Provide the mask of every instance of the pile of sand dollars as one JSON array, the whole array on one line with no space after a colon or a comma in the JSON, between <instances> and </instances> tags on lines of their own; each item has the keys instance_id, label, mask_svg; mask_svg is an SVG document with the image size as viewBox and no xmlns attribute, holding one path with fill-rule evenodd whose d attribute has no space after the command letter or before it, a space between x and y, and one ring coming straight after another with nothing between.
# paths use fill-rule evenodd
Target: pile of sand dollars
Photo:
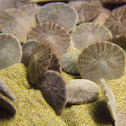
<instances>
[{"instance_id":1,"label":"pile of sand dollars","mask_svg":"<svg viewBox=\"0 0 126 126\"><path fill-rule=\"evenodd\" d=\"M112 9L112 11L102 6L107 3L113 4L113 0L109 1L105 0L99 1L101 0L72 0L66 3L62 2L52 2L40 5L37 0L27 0L23 2L19 0L16 1L12 0L0 0L0 5L0 69L6 68L16 63L22 62L28 69L28 80L33 87L40 90L45 99L54 110L58 116L67 104L83 104L95 101L99 95L99 86L101 86L107 103L108 108L115 123L117 126L123 119L123 112L117 116L116 111L116 101L112 92L107 84L110 80L119 78L123 76L125 72L125 53L124 49L126 48L126 5ZM11 100L15 98L5 83L0 80L0 106L8 106L9 110L15 114L16 112L16 108ZM67 85L61 74L62 70L68 74L80 76L80 79L74 79L69 81ZM125 0L121 2L125 4ZM8 101L8 97L12 99Z\"/></svg>"}]
</instances>

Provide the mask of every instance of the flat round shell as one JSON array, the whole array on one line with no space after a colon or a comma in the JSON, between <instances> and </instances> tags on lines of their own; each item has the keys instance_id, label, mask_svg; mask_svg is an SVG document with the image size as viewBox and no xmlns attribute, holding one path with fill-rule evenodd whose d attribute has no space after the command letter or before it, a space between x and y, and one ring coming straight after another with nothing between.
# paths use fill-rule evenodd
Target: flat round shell
<instances>
[{"instance_id":1,"label":"flat round shell","mask_svg":"<svg viewBox=\"0 0 126 126\"><path fill-rule=\"evenodd\" d=\"M96 42L107 41L105 40L110 40L112 39L112 35L110 30L104 26L99 25L94 23L83 23L75 27L71 34L72 40L75 47L80 50L84 50L82 49L92 43Z\"/></svg>"},{"instance_id":2,"label":"flat round shell","mask_svg":"<svg viewBox=\"0 0 126 126\"><path fill-rule=\"evenodd\" d=\"M68 90L68 98L67 103L74 104L83 104L95 101L98 97L99 95L99 88L97 84L89 80L83 79L72 79L74 80L70 80L70 83L67 88Z\"/></svg>"},{"instance_id":3,"label":"flat round shell","mask_svg":"<svg viewBox=\"0 0 126 126\"><path fill-rule=\"evenodd\" d=\"M65 107L67 99L67 91L66 87L65 82L59 73L55 71L49 70L49 72L48 70L43 78L42 78L37 86L37 88L41 90L43 95L45 99L49 104L55 111L58 114L60 114L63 108Z\"/></svg>"},{"instance_id":4,"label":"flat round shell","mask_svg":"<svg viewBox=\"0 0 126 126\"><path fill-rule=\"evenodd\" d=\"M70 39L70 34L60 25L54 23L48 22L44 22L46 23L42 23L33 28L28 34L28 40L37 40L39 42L48 41L50 45L53 49L56 55L59 57L68 51L70 47L71 37Z\"/></svg>"},{"instance_id":5,"label":"flat round shell","mask_svg":"<svg viewBox=\"0 0 126 126\"><path fill-rule=\"evenodd\" d=\"M99 84L100 78L104 78L108 80L119 78L123 76L125 67L125 53L122 48L121 48L117 45L111 42L103 42L99 43L95 43L90 45L83 50L79 57L78 62L78 63L80 74L82 78L91 80Z\"/></svg>"},{"instance_id":6,"label":"flat round shell","mask_svg":"<svg viewBox=\"0 0 126 126\"><path fill-rule=\"evenodd\" d=\"M41 8L37 15L37 19L39 23L45 22L48 21L62 25L67 31L71 31L76 25L77 24L78 16L76 10L71 6L67 4L61 2L58 2L54 3L49 3L45 5L42 7Z\"/></svg>"},{"instance_id":7,"label":"flat round shell","mask_svg":"<svg viewBox=\"0 0 126 126\"><path fill-rule=\"evenodd\" d=\"M22 48L18 39L14 36L9 34L1 33L0 36L0 69L3 69L8 67L12 65L20 62L21 61L22 53Z\"/></svg>"}]
</instances>

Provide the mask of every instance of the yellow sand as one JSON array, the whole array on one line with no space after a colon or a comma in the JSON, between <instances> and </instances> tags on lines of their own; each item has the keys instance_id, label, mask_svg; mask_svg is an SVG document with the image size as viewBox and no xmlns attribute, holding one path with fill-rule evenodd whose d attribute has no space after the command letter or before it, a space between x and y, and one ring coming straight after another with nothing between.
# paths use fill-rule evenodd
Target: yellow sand
<instances>
[{"instance_id":1,"label":"yellow sand","mask_svg":"<svg viewBox=\"0 0 126 126\"><path fill-rule=\"evenodd\" d=\"M0 116L0 126L69 126L112 126L112 122L111 117L108 110L106 106L106 104L102 95L101 92L98 100L94 102L82 105L78 105L68 106L65 108L60 116L57 116L54 111L47 103L44 99L41 92L39 90L31 89L29 84L28 81L27 69L26 68L23 64L19 63L7 68L0 71L0 79L1 79L7 84L11 91L15 94L16 98L14 102L17 108L17 114L13 117L9 119L5 118L3 120ZM117 113L124 108L126 108L126 75L121 78L116 80L110 81L109 86L113 92L115 96L117 103ZM62 73L62 75L67 83L68 84L70 79L75 78L79 78L67 75L66 73Z\"/></svg>"}]
</instances>

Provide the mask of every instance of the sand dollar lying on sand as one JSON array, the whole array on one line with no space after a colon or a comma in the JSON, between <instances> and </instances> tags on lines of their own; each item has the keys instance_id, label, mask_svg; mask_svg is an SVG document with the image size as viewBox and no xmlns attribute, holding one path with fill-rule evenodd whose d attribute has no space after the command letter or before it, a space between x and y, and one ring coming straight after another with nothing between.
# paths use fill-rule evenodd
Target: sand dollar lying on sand
<instances>
[{"instance_id":1,"label":"sand dollar lying on sand","mask_svg":"<svg viewBox=\"0 0 126 126\"><path fill-rule=\"evenodd\" d=\"M59 73L55 71L49 70L49 72L48 70L43 78L42 77L39 83L37 85L37 89L40 89L41 90L43 95L45 99L49 104L55 111L58 114L60 114L62 110L65 106L67 101L67 91L66 87L65 82Z\"/></svg>"},{"instance_id":2,"label":"sand dollar lying on sand","mask_svg":"<svg viewBox=\"0 0 126 126\"><path fill-rule=\"evenodd\" d=\"M115 121L116 119L116 102L114 94L112 92L107 85L106 81L104 81L106 80L102 78L100 79L103 92L105 99L107 103L107 106L109 110L113 120Z\"/></svg>"},{"instance_id":3,"label":"sand dollar lying on sand","mask_svg":"<svg viewBox=\"0 0 126 126\"><path fill-rule=\"evenodd\" d=\"M49 22L47 22L39 24L31 30L28 34L28 40L38 40L36 41L41 42L46 40L48 41L50 45L53 49L56 55L59 57L68 51L70 47L71 40L70 35L61 25Z\"/></svg>"},{"instance_id":4,"label":"sand dollar lying on sand","mask_svg":"<svg viewBox=\"0 0 126 126\"><path fill-rule=\"evenodd\" d=\"M67 31L71 31L76 25L77 24L78 16L76 10L71 6L62 2L57 2L53 3L49 3L41 7L41 8L37 15L37 19L39 23L40 23L48 21L62 25Z\"/></svg>"},{"instance_id":5,"label":"sand dollar lying on sand","mask_svg":"<svg viewBox=\"0 0 126 126\"><path fill-rule=\"evenodd\" d=\"M4 95L0 94L0 108L14 115L14 113L15 115L17 111L16 107L12 101L6 97Z\"/></svg>"},{"instance_id":6,"label":"sand dollar lying on sand","mask_svg":"<svg viewBox=\"0 0 126 126\"><path fill-rule=\"evenodd\" d=\"M13 8L12 9L8 9L4 11L0 11L0 31L4 33L9 33L14 35L21 41L26 41L27 33L32 27L33 23L29 18L27 14L17 9Z\"/></svg>"},{"instance_id":7,"label":"sand dollar lying on sand","mask_svg":"<svg viewBox=\"0 0 126 126\"><path fill-rule=\"evenodd\" d=\"M34 49L39 43L36 41L34 41L30 40L32 41L27 41L26 43L22 45L22 49L23 53L22 54L22 58L21 62L27 67L28 67L29 62Z\"/></svg>"},{"instance_id":8,"label":"sand dollar lying on sand","mask_svg":"<svg viewBox=\"0 0 126 126\"><path fill-rule=\"evenodd\" d=\"M114 9L108 19L106 20L105 25L106 27L110 29L113 35L124 34L126 34L126 5L115 9Z\"/></svg>"},{"instance_id":9,"label":"sand dollar lying on sand","mask_svg":"<svg viewBox=\"0 0 126 126\"><path fill-rule=\"evenodd\" d=\"M93 81L97 83L99 83L100 79L103 78L108 79L106 80L116 79L122 77L124 75L125 63L125 54L124 50L117 45L111 42L108 42L104 41L106 42L94 43L85 48L84 49L80 55L78 61L78 65L81 77L84 79L88 79Z\"/></svg>"},{"instance_id":10,"label":"sand dollar lying on sand","mask_svg":"<svg viewBox=\"0 0 126 126\"><path fill-rule=\"evenodd\" d=\"M112 39L112 35L110 30L104 26L99 25L94 23L83 23L79 25L74 28L71 34L72 40L75 47L80 50L84 50L82 49L92 43L97 42L105 41L106 40L110 40Z\"/></svg>"},{"instance_id":11,"label":"sand dollar lying on sand","mask_svg":"<svg viewBox=\"0 0 126 126\"><path fill-rule=\"evenodd\" d=\"M14 94L12 93L8 87L4 82L5 81L0 80L0 94L2 94L6 96L12 100L16 99L15 98Z\"/></svg>"},{"instance_id":12,"label":"sand dollar lying on sand","mask_svg":"<svg viewBox=\"0 0 126 126\"><path fill-rule=\"evenodd\" d=\"M20 62L21 61L22 53L22 48L18 39L14 36L9 34L1 33L0 36L0 69L3 69L12 65Z\"/></svg>"},{"instance_id":13,"label":"sand dollar lying on sand","mask_svg":"<svg viewBox=\"0 0 126 126\"><path fill-rule=\"evenodd\" d=\"M74 104L83 104L95 101L98 97L99 95L99 88L97 84L89 80L83 79L72 79L74 80L70 80L70 83L67 88L68 90L68 98L67 103Z\"/></svg>"}]
</instances>

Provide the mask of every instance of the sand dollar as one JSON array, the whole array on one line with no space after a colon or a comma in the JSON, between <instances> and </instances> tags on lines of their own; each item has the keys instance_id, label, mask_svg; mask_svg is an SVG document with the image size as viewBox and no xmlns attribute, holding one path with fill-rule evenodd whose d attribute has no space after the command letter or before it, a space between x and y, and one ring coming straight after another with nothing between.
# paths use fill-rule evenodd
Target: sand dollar
<instances>
[{"instance_id":1,"label":"sand dollar","mask_svg":"<svg viewBox=\"0 0 126 126\"><path fill-rule=\"evenodd\" d=\"M98 25L100 24L90 23L83 23L79 25L74 28L71 34L72 40L75 47L80 50L84 50L82 49L92 43L96 42L100 42L106 40L110 40L112 39L112 35L110 30L104 26Z\"/></svg>"},{"instance_id":2,"label":"sand dollar","mask_svg":"<svg viewBox=\"0 0 126 126\"><path fill-rule=\"evenodd\" d=\"M22 53L22 48L18 39L14 36L9 34L1 33L0 36L0 69L3 69L8 67L12 65L20 62L21 61Z\"/></svg>"},{"instance_id":3,"label":"sand dollar","mask_svg":"<svg viewBox=\"0 0 126 126\"><path fill-rule=\"evenodd\" d=\"M100 0L103 2L101 3L108 4L109 2L109 4L122 3L126 3L126 0Z\"/></svg>"},{"instance_id":4,"label":"sand dollar","mask_svg":"<svg viewBox=\"0 0 126 126\"><path fill-rule=\"evenodd\" d=\"M65 3L60 2L57 2L53 3L49 3L45 5L42 7L41 8L37 15L37 19L39 23L45 22L48 21L62 25L67 31L71 31L76 24L77 24L78 16L76 10L71 6Z\"/></svg>"},{"instance_id":5,"label":"sand dollar","mask_svg":"<svg viewBox=\"0 0 126 126\"><path fill-rule=\"evenodd\" d=\"M43 95L45 99L49 104L55 111L58 114L60 114L62 110L65 106L67 101L67 91L66 87L65 82L59 73L55 71L49 70L49 72L48 70L43 78L42 77L39 83L37 84L37 88L41 90Z\"/></svg>"},{"instance_id":6,"label":"sand dollar","mask_svg":"<svg viewBox=\"0 0 126 126\"><path fill-rule=\"evenodd\" d=\"M67 88L68 90L68 98L67 103L74 104L83 104L95 101L98 97L99 95L99 88L97 84L89 80L83 79L73 79L72 81L71 79Z\"/></svg>"},{"instance_id":7,"label":"sand dollar","mask_svg":"<svg viewBox=\"0 0 126 126\"><path fill-rule=\"evenodd\" d=\"M101 43L96 43L92 44L85 48L84 49L80 55L78 61L78 65L81 77L85 79L88 79L93 81L99 84L100 78L104 78L108 80L119 78L122 76L123 76L125 67L125 53L123 49L119 46L111 42L99 42Z\"/></svg>"},{"instance_id":8,"label":"sand dollar","mask_svg":"<svg viewBox=\"0 0 126 126\"><path fill-rule=\"evenodd\" d=\"M56 55L59 57L68 51L70 47L70 44L71 40L70 35L61 25L49 22L47 22L39 24L31 30L28 34L28 40L37 40L39 42L45 41L45 40L49 42L50 45L53 49Z\"/></svg>"}]
</instances>

